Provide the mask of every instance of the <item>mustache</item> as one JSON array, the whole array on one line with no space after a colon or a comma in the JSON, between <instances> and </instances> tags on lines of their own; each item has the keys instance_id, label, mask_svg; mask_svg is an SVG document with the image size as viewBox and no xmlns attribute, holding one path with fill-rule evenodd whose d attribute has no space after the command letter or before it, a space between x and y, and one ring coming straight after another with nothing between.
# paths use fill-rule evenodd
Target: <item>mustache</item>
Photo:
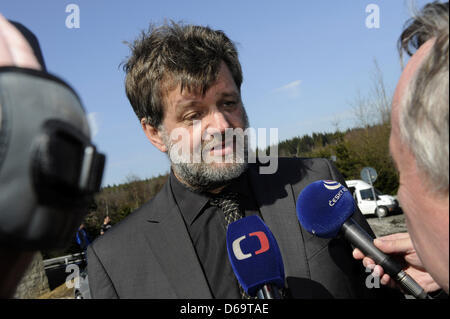
<instances>
[{"instance_id":1,"label":"mustache","mask_svg":"<svg viewBox=\"0 0 450 319\"><path fill-rule=\"evenodd\" d=\"M207 150L213 150L213 149L225 147L230 146L234 146L238 147L241 143L238 142L246 138L245 134L235 133L231 136L224 133L216 133L218 134L213 134L207 139L202 141L201 145L201 149L202 151ZM244 145L243 143L242 146Z\"/></svg>"}]
</instances>

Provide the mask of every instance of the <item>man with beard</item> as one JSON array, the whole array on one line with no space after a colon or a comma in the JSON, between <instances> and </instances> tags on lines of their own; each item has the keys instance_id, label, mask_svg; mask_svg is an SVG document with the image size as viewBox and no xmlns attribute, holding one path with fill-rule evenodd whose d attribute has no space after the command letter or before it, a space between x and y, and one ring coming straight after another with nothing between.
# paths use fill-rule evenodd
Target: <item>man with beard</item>
<instances>
[{"instance_id":1,"label":"man with beard","mask_svg":"<svg viewBox=\"0 0 450 319\"><path fill-rule=\"evenodd\" d=\"M302 189L313 181L324 179L345 183L342 177L329 161L322 159L278 159L278 169L272 174L262 174L264 165L249 162L247 135L244 131L249 125L241 97L242 72L235 46L223 32L200 26L172 24L150 29L131 45L132 54L124 66L126 74L126 93L146 135L153 145L167 154L171 163L171 172L167 182L157 195L95 242L88 248L88 269L92 298L247 298L239 286L228 260L226 245L226 229L228 224L242 217L256 215L262 218L274 234L282 254L286 277L285 297L304 298L358 298L379 297L385 294L384 289L368 289L365 284L367 275L361 265L352 258L350 246L341 240L331 240L314 237L300 227L295 210L295 201ZM358 210L353 217L371 233L370 228Z\"/></svg>"}]
</instances>

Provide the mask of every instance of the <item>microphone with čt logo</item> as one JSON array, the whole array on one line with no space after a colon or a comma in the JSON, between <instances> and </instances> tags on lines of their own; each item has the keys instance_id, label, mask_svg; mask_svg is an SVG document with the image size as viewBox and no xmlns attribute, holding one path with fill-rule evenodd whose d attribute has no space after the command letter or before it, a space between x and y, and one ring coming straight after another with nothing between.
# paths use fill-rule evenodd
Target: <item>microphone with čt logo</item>
<instances>
[{"instance_id":1,"label":"microphone with \u010dt logo","mask_svg":"<svg viewBox=\"0 0 450 319\"><path fill-rule=\"evenodd\" d=\"M312 183L303 189L298 198L297 203L297 212L298 218L302 226L309 232L319 237L328 238L333 238L341 235L354 246L362 251L365 255L370 257L379 265L383 267L384 271L400 284L403 289L410 294L419 299L424 299L429 298L421 286L402 270L402 267L390 257L379 250L373 243L373 238L359 225L351 217L356 209L356 205L350 192L338 182L332 181L320 180Z\"/></svg>"},{"instance_id":2,"label":"microphone with \u010dt logo","mask_svg":"<svg viewBox=\"0 0 450 319\"><path fill-rule=\"evenodd\" d=\"M257 216L249 216L232 223L228 226L226 238L229 258L231 264L234 272L240 284L247 294L253 297L256 296L260 299L280 299L280 295L278 289L284 288L284 268L280 250L274 236L264 222Z\"/></svg>"}]
</instances>

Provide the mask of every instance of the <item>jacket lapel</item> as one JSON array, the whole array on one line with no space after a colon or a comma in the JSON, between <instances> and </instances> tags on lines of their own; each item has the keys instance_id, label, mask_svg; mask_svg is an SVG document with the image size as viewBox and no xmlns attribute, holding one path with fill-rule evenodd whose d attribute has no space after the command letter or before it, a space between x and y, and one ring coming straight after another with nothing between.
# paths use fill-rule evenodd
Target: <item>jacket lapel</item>
<instances>
[{"instance_id":1,"label":"jacket lapel","mask_svg":"<svg viewBox=\"0 0 450 319\"><path fill-rule=\"evenodd\" d=\"M259 174L257 165L250 167L250 184L254 191L255 198L257 202L264 220L274 235L280 248L284 265L286 278L291 277L310 278L301 229L297 217L295 204L296 200L294 196L291 184L288 182L283 182L283 177L278 174Z\"/></svg>"},{"instance_id":2,"label":"jacket lapel","mask_svg":"<svg viewBox=\"0 0 450 319\"><path fill-rule=\"evenodd\" d=\"M148 216L145 227L145 233L148 243L151 247L152 252L158 260L173 289L176 294L177 298L212 298L206 279L185 225L181 215L172 195L169 178L162 191L155 197L151 216L147 215Z\"/></svg>"},{"instance_id":3,"label":"jacket lapel","mask_svg":"<svg viewBox=\"0 0 450 319\"><path fill-rule=\"evenodd\" d=\"M147 240L152 252L158 260L175 293L178 298L212 298L207 282L184 222L172 194L169 179L160 193L155 197L151 212L145 222L144 231ZM301 229L296 215L294 194L290 183L285 181L279 173L263 175L259 174L257 165L249 167L250 184L264 220L274 235L280 248L283 259L286 277L310 278Z\"/></svg>"}]
</instances>

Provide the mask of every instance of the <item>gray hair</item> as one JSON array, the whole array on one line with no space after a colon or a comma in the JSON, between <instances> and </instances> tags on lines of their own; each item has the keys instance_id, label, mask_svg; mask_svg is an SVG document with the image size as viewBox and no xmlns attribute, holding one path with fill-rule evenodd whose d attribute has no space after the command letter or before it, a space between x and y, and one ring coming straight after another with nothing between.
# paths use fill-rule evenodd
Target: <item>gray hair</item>
<instances>
[{"instance_id":1,"label":"gray hair","mask_svg":"<svg viewBox=\"0 0 450 319\"><path fill-rule=\"evenodd\" d=\"M434 39L434 43L429 53L424 59L407 89L401 107L399 122L401 136L415 156L418 168L428 176L428 182L434 191L448 194L449 186L449 8L448 3L440 3L436 1L427 5L414 17L408 22L399 40L398 45L401 57L403 49L409 55L413 54L412 49L417 49L428 40Z\"/></svg>"}]
</instances>

